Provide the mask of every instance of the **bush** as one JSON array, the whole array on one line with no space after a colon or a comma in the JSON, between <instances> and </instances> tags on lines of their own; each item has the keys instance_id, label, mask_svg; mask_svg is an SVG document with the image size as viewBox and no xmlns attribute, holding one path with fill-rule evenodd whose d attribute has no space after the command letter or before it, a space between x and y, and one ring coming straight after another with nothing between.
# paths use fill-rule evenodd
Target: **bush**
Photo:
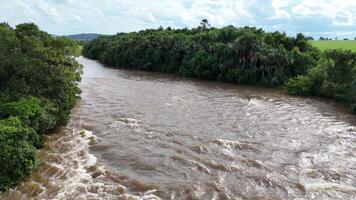
<instances>
[{"instance_id":1,"label":"bush","mask_svg":"<svg viewBox=\"0 0 356 200\"><path fill-rule=\"evenodd\" d=\"M25 126L31 127L36 131L41 134L54 127L56 123L56 121L51 113L55 113L56 111L53 104L49 101L45 101L41 102L38 98L34 97L29 97L25 98L21 98L19 101L13 102L4 103L0 105L0 118L15 117L19 117L19 118Z\"/></svg>"},{"instance_id":2,"label":"bush","mask_svg":"<svg viewBox=\"0 0 356 200\"><path fill-rule=\"evenodd\" d=\"M27 176L36 168L37 164L37 160L36 151L32 143L37 134L34 131L28 128L24 128L21 124L19 118L10 118L5 120L0 120L0 186L0 190L4 190L15 185L19 181Z\"/></svg>"},{"instance_id":3,"label":"bush","mask_svg":"<svg viewBox=\"0 0 356 200\"><path fill-rule=\"evenodd\" d=\"M10 131L15 129L17 131L12 131L12 134L8 136L9 138L14 137L15 140L18 139L24 140L30 144L36 147L41 147L43 143L43 135L41 135L37 134L35 130L26 126L23 125L18 117L11 117L6 119L0 120L0 126L2 126L4 131L5 130L6 130Z\"/></svg>"},{"instance_id":4,"label":"bush","mask_svg":"<svg viewBox=\"0 0 356 200\"><path fill-rule=\"evenodd\" d=\"M38 98L33 97L29 97L27 98L23 98L20 100L16 102L12 102L4 103L0 105L0 118L7 118L11 116L18 116L24 124L29 125L31 125L35 127L38 127L37 123L35 123L37 117L41 111L40 102Z\"/></svg>"},{"instance_id":5,"label":"bush","mask_svg":"<svg viewBox=\"0 0 356 200\"><path fill-rule=\"evenodd\" d=\"M304 96L311 95L312 93L312 89L313 83L311 79L307 76L298 76L295 78L293 78L288 81L285 86L285 88L289 94L294 95L300 95Z\"/></svg>"},{"instance_id":6,"label":"bush","mask_svg":"<svg viewBox=\"0 0 356 200\"><path fill-rule=\"evenodd\" d=\"M250 69L246 70L240 67L239 67L232 69L228 70L225 76L226 80L230 82L241 84L255 84L256 82L256 78L255 69Z\"/></svg>"},{"instance_id":7,"label":"bush","mask_svg":"<svg viewBox=\"0 0 356 200\"><path fill-rule=\"evenodd\" d=\"M356 114L356 80L354 80L351 84L349 89L348 92L348 104L350 105L349 107L349 111L352 113Z\"/></svg>"},{"instance_id":8,"label":"bush","mask_svg":"<svg viewBox=\"0 0 356 200\"><path fill-rule=\"evenodd\" d=\"M306 75L297 77L297 78L289 80L285 87L290 94L297 95L316 95L324 97L328 97L347 105L351 113L356 113L356 53L345 50L329 50L324 53L318 62L317 66L309 70Z\"/></svg>"}]
</instances>

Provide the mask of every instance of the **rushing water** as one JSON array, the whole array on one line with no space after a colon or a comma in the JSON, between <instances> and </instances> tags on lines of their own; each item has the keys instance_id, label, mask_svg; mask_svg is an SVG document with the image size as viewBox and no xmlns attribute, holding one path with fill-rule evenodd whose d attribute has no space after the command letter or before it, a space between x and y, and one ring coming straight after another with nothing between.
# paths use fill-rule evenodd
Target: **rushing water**
<instances>
[{"instance_id":1,"label":"rushing water","mask_svg":"<svg viewBox=\"0 0 356 200\"><path fill-rule=\"evenodd\" d=\"M202 199L356 199L356 118L333 103L318 99L292 97L285 95L279 90L251 87L244 87L221 83L182 79L174 75L113 69L107 68L96 62L81 57L77 60L85 66L81 87L83 91L81 100L73 111L70 124L56 133L48 136L45 148L39 152L42 162L37 172L16 188L2 195L1 199Z\"/></svg>"}]
</instances>

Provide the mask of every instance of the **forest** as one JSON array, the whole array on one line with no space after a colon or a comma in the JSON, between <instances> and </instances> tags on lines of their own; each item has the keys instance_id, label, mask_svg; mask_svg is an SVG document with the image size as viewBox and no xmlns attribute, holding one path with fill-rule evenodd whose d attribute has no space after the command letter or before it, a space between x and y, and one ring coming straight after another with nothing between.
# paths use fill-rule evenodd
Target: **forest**
<instances>
[{"instance_id":1,"label":"forest","mask_svg":"<svg viewBox=\"0 0 356 200\"><path fill-rule=\"evenodd\" d=\"M77 51L78 46L74 41L61 37L53 37L47 33L42 31L33 23L20 24L13 28L5 23L1 23L0 26L0 191L5 190L15 185L29 175L39 165L37 149L42 147L45 134L54 129L66 124L69 119L70 110L75 104L81 92L77 84L81 79L82 67L75 59L73 53Z\"/></svg>"},{"instance_id":2,"label":"forest","mask_svg":"<svg viewBox=\"0 0 356 200\"><path fill-rule=\"evenodd\" d=\"M249 85L258 85L284 88L290 95L320 96L334 99L346 105L351 113L356 113L356 53L348 50L330 50L322 51L312 46L301 32L294 37L289 37L283 32L266 32L261 29L253 27L243 27L239 28L232 26L217 28L211 27L207 20L202 20L201 25L196 28L188 29L177 29L167 28L149 29L137 32L125 33L120 33L110 36L100 36L94 40L87 43L83 49L83 55L89 58L98 60L105 65L113 67L164 72L177 74L187 77L194 77L209 80L214 80Z\"/></svg>"}]
</instances>

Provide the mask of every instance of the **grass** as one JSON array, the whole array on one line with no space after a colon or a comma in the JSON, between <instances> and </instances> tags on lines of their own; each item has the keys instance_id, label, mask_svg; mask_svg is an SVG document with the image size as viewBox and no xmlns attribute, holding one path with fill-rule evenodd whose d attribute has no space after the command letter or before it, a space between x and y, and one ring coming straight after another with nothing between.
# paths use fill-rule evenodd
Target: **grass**
<instances>
[{"instance_id":1,"label":"grass","mask_svg":"<svg viewBox=\"0 0 356 200\"><path fill-rule=\"evenodd\" d=\"M320 41L310 41L311 44L316 47L322 50L331 49L341 49L350 50L356 52L356 40L324 40Z\"/></svg>"}]
</instances>

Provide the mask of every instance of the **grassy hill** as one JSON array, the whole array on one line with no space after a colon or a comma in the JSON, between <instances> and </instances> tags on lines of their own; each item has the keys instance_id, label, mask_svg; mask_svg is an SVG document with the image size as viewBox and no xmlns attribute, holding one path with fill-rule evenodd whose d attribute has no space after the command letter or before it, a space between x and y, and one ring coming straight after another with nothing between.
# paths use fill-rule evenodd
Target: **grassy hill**
<instances>
[{"instance_id":1,"label":"grassy hill","mask_svg":"<svg viewBox=\"0 0 356 200\"><path fill-rule=\"evenodd\" d=\"M319 41L310 41L311 44L316 47L322 50L331 49L341 49L350 50L356 52L356 40L323 40Z\"/></svg>"}]
</instances>

